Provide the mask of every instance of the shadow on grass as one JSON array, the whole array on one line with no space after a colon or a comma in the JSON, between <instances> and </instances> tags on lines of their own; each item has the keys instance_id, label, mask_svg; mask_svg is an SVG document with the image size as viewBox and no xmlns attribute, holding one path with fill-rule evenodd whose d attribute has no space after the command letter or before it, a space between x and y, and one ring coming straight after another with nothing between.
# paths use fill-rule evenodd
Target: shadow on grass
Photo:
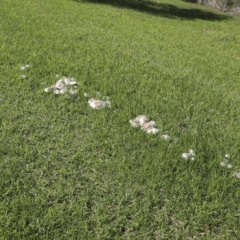
<instances>
[{"instance_id":1,"label":"shadow on grass","mask_svg":"<svg viewBox=\"0 0 240 240\"><path fill-rule=\"evenodd\" d=\"M216 14L212 12L199 9L195 8L180 8L174 5L170 4L162 3L158 3L153 1L143 0L75 0L73 1L80 2L87 2L99 4L105 4L121 8L126 8L147 13L164 17L169 18L189 19L190 20L199 19L211 21L217 21L224 20L229 18L231 17L226 15L220 14Z\"/></svg>"},{"instance_id":2,"label":"shadow on grass","mask_svg":"<svg viewBox=\"0 0 240 240\"><path fill-rule=\"evenodd\" d=\"M182 1L190 3L198 3L198 1L196 0L182 0Z\"/></svg>"}]
</instances>

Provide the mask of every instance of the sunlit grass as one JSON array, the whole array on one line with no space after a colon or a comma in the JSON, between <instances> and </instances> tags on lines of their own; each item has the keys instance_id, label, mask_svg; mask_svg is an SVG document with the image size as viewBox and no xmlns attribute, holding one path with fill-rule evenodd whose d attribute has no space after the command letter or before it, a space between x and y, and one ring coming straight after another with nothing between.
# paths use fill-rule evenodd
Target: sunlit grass
<instances>
[{"instance_id":1,"label":"sunlit grass","mask_svg":"<svg viewBox=\"0 0 240 240\"><path fill-rule=\"evenodd\" d=\"M240 84L240 56L238 50L240 46L240 18L228 17L219 12L211 12L217 19L205 19L191 15L187 18L176 14L183 9L199 8L197 5L178 1L168 1L179 10L162 14L104 4L67 0L19 1L2 0L0 11L0 72L1 90L0 137L1 171L0 236L5 239L239 239L240 196L238 172L240 168L239 158ZM77 94L72 95L47 93L43 90L55 84L63 75L78 81ZM133 128L129 121L143 114L155 122L160 133L148 134L139 128ZM104 100L108 96L112 108L93 109L87 104L90 98ZM182 157L184 153L189 154L190 150L194 151L194 161ZM231 164L232 168L220 166L222 162ZM211 11L200 6L198 11ZM162 136L170 136L167 140Z\"/></svg>"}]
</instances>

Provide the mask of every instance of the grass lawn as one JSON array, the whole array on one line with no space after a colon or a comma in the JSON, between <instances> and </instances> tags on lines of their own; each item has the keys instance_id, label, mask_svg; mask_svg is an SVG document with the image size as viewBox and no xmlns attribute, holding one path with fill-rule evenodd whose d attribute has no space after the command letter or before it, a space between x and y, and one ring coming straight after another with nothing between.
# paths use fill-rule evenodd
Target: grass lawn
<instances>
[{"instance_id":1,"label":"grass lawn","mask_svg":"<svg viewBox=\"0 0 240 240\"><path fill-rule=\"evenodd\" d=\"M0 138L0 239L47 239L78 239L82 240L93 239L137 239L141 240L196 239L240 239L240 179L234 175L240 168L240 18L232 16L179 0L130 1L33 0L1 0L0 9L0 81L1 85ZM63 76L74 78L79 82L76 95L45 93L44 89L56 83ZM159 134L149 134L131 126L129 120L143 113L158 124ZM107 95L113 107L100 110L91 109L87 102L90 97L102 99ZM195 161L182 159L182 154L192 148L196 154ZM161 137L166 133L172 138L166 141ZM221 166L227 153L227 167ZM31 67L24 70L19 69L27 64Z\"/></svg>"}]
</instances>

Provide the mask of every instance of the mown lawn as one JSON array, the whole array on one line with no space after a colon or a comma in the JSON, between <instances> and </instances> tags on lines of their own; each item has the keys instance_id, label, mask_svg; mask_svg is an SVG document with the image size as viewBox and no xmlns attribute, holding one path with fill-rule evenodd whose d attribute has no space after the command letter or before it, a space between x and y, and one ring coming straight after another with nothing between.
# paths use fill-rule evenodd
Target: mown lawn
<instances>
[{"instance_id":1,"label":"mown lawn","mask_svg":"<svg viewBox=\"0 0 240 240\"><path fill-rule=\"evenodd\" d=\"M0 100L1 104L0 119L0 239L144 239L167 239L240 239L240 180L235 174L240 170L240 26L240 18L232 16L179 0L130 1L32 0L11 1L2 0L0 6L0 77L1 87ZM54 84L63 76L74 78L79 82L76 95L56 95L44 92L45 88ZM148 134L130 125L129 120L143 113L157 123L160 133ZM94 110L88 106L88 99L92 97L102 99L108 95L112 105L110 109ZM195 161L182 159L182 154L192 148L196 153ZM226 154L230 154L227 167L221 166ZM167 142L161 137L166 133L172 138ZM27 64L31 66L23 71L19 68Z\"/></svg>"}]
</instances>

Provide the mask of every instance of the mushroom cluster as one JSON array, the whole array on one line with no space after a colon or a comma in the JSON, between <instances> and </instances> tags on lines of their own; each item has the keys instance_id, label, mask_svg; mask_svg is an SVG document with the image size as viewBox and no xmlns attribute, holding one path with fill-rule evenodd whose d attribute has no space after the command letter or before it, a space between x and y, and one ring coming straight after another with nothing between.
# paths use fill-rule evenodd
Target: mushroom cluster
<instances>
[{"instance_id":1,"label":"mushroom cluster","mask_svg":"<svg viewBox=\"0 0 240 240\"><path fill-rule=\"evenodd\" d=\"M156 126L156 122L154 121L150 121L150 119L144 115L140 115L138 116L134 119L130 120L130 124L134 127L139 127L144 131L147 133L151 133L155 134L159 132L159 130Z\"/></svg>"},{"instance_id":2,"label":"mushroom cluster","mask_svg":"<svg viewBox=\"0 0 240 240\"><path fill-rule=\"evenodd\" d=\"M111 107L111 104L109 100L104 101L95 99L96 98L90 98L88 101L88 103L91 108L99 110L100 109L108 107Z\"/></svg>"},{"instance_id":3,"label":"mushroom cluster","mask_svg":"<svg viewBox=\"0 0 240 240\"><path fill-rule=\"evenodd\" d=\"M71 94L75 94L77 92L76 85L78 84L75 80L74 78L70 78L64 77L62 78L56 82L57 83L53 85L44 89L45 92L53 92L55 94L63 94L69 92Z\"/></svg>"}]
</instances>

